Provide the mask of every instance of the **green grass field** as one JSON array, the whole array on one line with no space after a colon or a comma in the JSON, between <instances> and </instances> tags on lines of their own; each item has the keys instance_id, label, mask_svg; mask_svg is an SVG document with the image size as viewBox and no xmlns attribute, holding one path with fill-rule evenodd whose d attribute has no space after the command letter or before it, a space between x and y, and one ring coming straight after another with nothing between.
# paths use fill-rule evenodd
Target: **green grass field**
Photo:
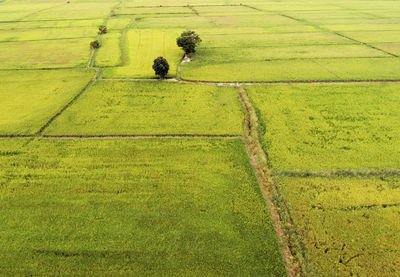
<instances>
[{"instance_id":1,"label":"green grass field","mask_svg":"<svg viewBox=\"0 0 400 277\"><path fill-rule=\"evenodd\" d=\"M113 0L0 0L0 276L47 276L62 275L85 276L297 276L398 276L400 271L400 202L400 131L399 127L400 51L400 2L391 0L269 0L245 2L234 0L131 0L120 2ZM195 30L203 40L189 62L181 63L184 53L176 44L176 37L185 30ZM163 55L169 62L168 80L154 80L153 59ZM98 38L101 47L94 51L88 44ZM99 25L107 25L108 33L99 35Z\"/></svg>"},{"instance_id":2,"label":"green grass field","mask_svg":"<svg viewBox=\"0 0 400 277\"><path fill-rule=\"evenodd\" d=\"M0 140L1 200L0 271L6 275L56 275L60 273L68 275L153 275L164 274L174 276L234 275L285 276L285 271L280 251L268 213L253 171L249 163L243 140L174 140L120 140L36 140L28 143L24 140Z\"/></svg>"}]
</instances>

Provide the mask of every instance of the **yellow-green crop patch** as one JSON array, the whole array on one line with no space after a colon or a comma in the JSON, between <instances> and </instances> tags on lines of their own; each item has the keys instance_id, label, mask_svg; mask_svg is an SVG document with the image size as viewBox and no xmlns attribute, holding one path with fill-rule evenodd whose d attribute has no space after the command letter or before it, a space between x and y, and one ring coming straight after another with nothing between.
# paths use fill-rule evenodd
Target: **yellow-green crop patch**
<instances>
[{"instance_id":1,"label":"yellow-green crop patch","mask_svg":"<svg viewBox=\"0 0 400 277\"><path fill-rule=\"evenodd\" d=\"M273 45L276 46L285 46L308 45L332 45L355 44L352 41L331 33L325 32L315 32L311 33L298 33L266 34L248 34L206 35L202 36L204 41L200 46L205 48L212 47L212 48L219 47L227 48L228 47L240 48L255 47L264 47Z\"/></svg>"},{"instance_id":2,"label":"yellow-green crop patch","mask_svg":"<svg viewBox=\"0 0 400 277\"><path fill-rule=\"evenodd\" d=\"M82 20L43 20L25 21L21 21L8 23L4 23L0 24L0 30L21 30L21 29L34 31L42 28L46 29L51 28L64 28L87 27L93 27L95 32L98 26L104 22L104 19L84 19Z\"/></svg>"},{"instance_id":3,"label":"yellow-green crop patch","mask_svg":"<svg viewBox=\"0 0 400 277\"><path fill-rule=\"evenodd\" d=\"M374 43L374 46L378 48L393 54L400 56L400 43Z\"/></svg>"},{"instance_id":4,"label":"yellow-green crop patch","mask_svg":"<svg viewBox=\"0 0 400 277\"><path fill-rule=\"evenodd\" d=\"M121 33L117 32L110 32L103 36L101 40L101 46L96 52L95 61L94 65L97 67L103 67L118 66L122 64L121 49Z\"/></svg>"},{"instance_id":5,"label":"yellow-green crop patch","mask_svg":"<svg viewBox=\"0 0 400 277\"><path fill-rule=\"evenodd\" d=\"M71 39L49 40L30 41L8 42L0 43L0 69L15 69L54 68L60 68L81 66L82 67L86 65L89 59L90 51L89 44L91 40L90 38L76 38Z\"/></svg>"},{"instance_id":6,"label":"yellow-green crop patch","mask_svg":"<svg viewBox=\"0 0 400 277\"><path fill-rule=\"evenodd\" d=\"M305 169L396 168L400 168L400 128L397 123L400 106L399 84L340 84L338 85L294 85L250 86L246 87L250 97L255 106L264 125L262 132L263 145L269 156L272 167L278 169Z\"/></svg>"},{"instance_id":7,"label":"yellow-green crop patch","mask_svg":"<svg viewBox=\"0 0 400 277\"><path fill-rule=\"evenodd\" d=\"M179 49L176 43L176 38L179 34L179 30L135 30L127 30L126 41L127 60L125 65L121 67L110 68L105 70L103 75L106 77L115 78L151 78L156 77L152 67L154 59L160 56L162 56L167 59L170 67L167 77L172 77L176 75L177 67L183 55L183 51Z\"/></svg>"},{"instance_id":8,"label":"yellow-green crop patch","mask_svg":"<svg viewBox=\"0 0 400 277\"><path fill-rule=\"evenodd\" d=\"M253 170L249 162L244 143L241 139L231 140L166 139L142 140L42 140L30 142L17 140L0 140L0 217L2 229L0 236L0 271L6 275L57 275L60 271L67 275L101 275L105 273L113 275L138 275L205 276L237 275L246 276L286 276L281 251Z\"/></svg>"},{"instance_id":9,"label":"yellow-green crop patch","mask_svg":"<svg viewBox=\"0 0 400 277\"><path fill-rule=\"evenodd\" d=\"M180 29L180 33L181 32L188 29L210 28L215 27L215 23L204 17L196 16L182 16L178 17L173 16L169 17L162 17L162 19L158 17L138 17L133 27L140 29L145 29L148 33L149 29L164 29L170 31L170 29Z\"/></svg>"},{"instance_id":10,"label":"yellow-green crop patch","mask_svg":"<svg viewBox=\"0 0 400 277\"><path fill-rule=\"evenodd\" d=\"M93 38L97 37L98 31L96 27L81 27L79 28L50 28L46 29L42 28L16 31L17 30L0 30L0 42L11 41L20 41L43 40L50 40L72 38Z\"/></svg>"},{"instance_id":11,"label":"yellow-green crop patch","mask_svg":"<svg viewBox=\"0 0 400 277\"><path fill-rule=\"evenodd\" d=\"M122 82L100 81L83 94L81 98L50 125L45 134L50 135L175 135L242 135L242 122L243 116L235 88L200 85L187 85L158 82Z\"/></svg>"},{"instance_id":12,"label":"yellow-green crop patch","mask_svg":"<svg viewBox=\"0 0 400 277\"><path fill-rule=\"evenodd\" d=\"M400 31L375 31L373 32L346 32L342 33L349 37L356 39L356 40L368 43L380 43L395 42L399 43L400 41Z\"/></svg>"},{"instance_id":13,"label":"yellow-green crop patch","mask_svg":"<svg viewBox=\"0 0 400 277\"><path fill-rule=\"evenodd\" d=\"M107 23L107 28L110 30L119 30L124 29L135 20L131 17L112 17Z\"/></svg>"},{"instance_id":14,"label":"yellow-green crop patch","mask_svg":"<svg viewBox=\"0 0 400 277\"><path fill-rule=\"evenodd\" d=\"M90 71L66 70L56 70L52 71L0 71L1 86L0 87L0 135L24 135L35 134L43 126L64 106L80 92L93 76L94 72Z\"/></svg>"},{"instance_id":15,"label":"yellow-green crop patch","mask_svg":"<svg viewBox=\"0 0 400 277\"><path fill-rule=\"evenodd\" d=\"M93 3L65 3L64 5L60 5L51 9L44 10L36 13L26 18L28 20L43 20L80 19L93 19L104 18L108 16L112 8L117 3L109 2L95 2Z\"/></svg>"},{"instance_id":16,"label":"yellow-green crop patch","mask_svg":"<svg viewBox=\"0 0 400 277\"><path fill-rule=\"evenodd\" d=\"M377 22L376 23L372 22L368 22L366 23L342 24L323 25L322 27L327 28L331 30L343 32L346 31L355 31L353 32L360 31L396 31L400 30L400 24L398 23L388 23L388 24Z\"/></svg>"},{"instance_id":17,"label":"yellow-green crop patch","mask_svg":"<svg viewBox=\"0 0 400 277\"><path fill-rule=\"evenodd\" d=\"M30 15L38 12L42 10L50 9L60 5L60 3L48 3L50 2L44 3L37 3L33 4L21 3L14 1L13 2L4 4L0 2L0 22L15 21L21 20L26 18Z\"/></svg>"},{"instance_id":18,"label":"yellow-green crop patch","mask_svg":"<svg viewBox=\"0 0 400 277\"><path fill-rule=\"evenodd\" d=\"M278 177L277 182L283 198L290 208L295 230L304 247L302 251L306 262L306 276L393 276L397 274L400 263L400 247L397 243L400 239L400 223L398 219L400 214L400 179L396 177L370 178L300 178Z\"/></svg>"},{"instance_id":19,"label":"yellow-green crop patch","mask_svg":"<svg viewBox=\"0 0 400 277\"><path fill-rule=\"evenodd\" d=\"M338 79L337 76L311 59L303 59L295 60L270 60L260 61L238 62L208 63L203 63L194 61L183 65L181 71L181 75L182 79L191 80L210 81L233 82L239 82L288 81L317 80L327 80Z\"/></svg>"},{"instance_id":20,"label":"yellow-green crop patch","mask_svg":"<svg viewBox=\"0 0 400 277\"><path fill-rule=\"evenodd\" d=\"M214 62L205 60L201 62L195 59L190 63L186 63L182 66L181 75L183 79L191 80L210 81L241 82L259 82L268 81L272 82L289 81L335 81L376 80L380 81L387 80L396 80L400 78L400 61L398 58L390 57L373 57L323 58L287 59L277 59L265 58L265 60L253 61L246 62L240 61L234 61ZM365 48L359 52L362 53L380 56L379 51L370 51ZM241 50L231 49L227 48L225 55L233 55ZM258 54L263 52L249 49L246 51L253 51ZM334 55L333 50L329 53L324 53L324 55ZM356 52L348 52L349 55L356 55ZM283 53L278 53L278 55L283 55Z\"/></svg>"},{"instance_id":21,"label":"yellow-green crop patch","mask_svg":"<svg viewBox=\"0 0 400 277\"><path fill-rule=\"evenodd\" d=\"M119 9L118 9L116 13L116 14L121 15L152 15L173 14L177 15L182 14L193 15L193 11L191 10L187 7L142 7L138 8L128 7L123 7Z\"/></svg>"},{"instance_id":22,"label":"yellow-green crop patch","mask_svg":"<svg viewBox=\"0 0 400 277\"><path fill-rule=\"evenodd\" d=\"M228 6L196 6L194 7L197 12L202 16L227 15L246 15L250 14L253 15L257 15L261 13L258 11L245 6L230 6L226 5Z\"/></svg>"},{"instance_id":23,"label":"yellow-green crop patch","mask_svg":"<svg viewBox=\"0 0 400 277\"><path fill-rule=\"evenodd\" d=\"M193 56L194 62L206 62L209 64L215 63L234 62L259 61L266 61L278 59L301 59L324 58L367 57L391 57L387 54L365 46L357 45L306 45L302 46L277 46L265 47L243 48L234 48L230 49L222 48L200 48Z\"/></svg>"},{"instance_id":24,"label":"yellow-green crop patch","mask_svg":"<svg viewBox=\"0 0 400 277\"><path fill-rule=\"evenodd\" d=\"M227 14L223 13L212 16L207 16L207 18L216 24L216 27L234 27L238 28L249 27L256 27L263 28L267 32L271 32L271 30L275 30L275 32L281 28L287 32L295 33L299 30L307 31L311 32L311 31L315 32L320 30L312 26L304 24L284 16L277 14L260 13L256 11L255 13L246 15L240 14Z\"/></svg>"}]
</instances>

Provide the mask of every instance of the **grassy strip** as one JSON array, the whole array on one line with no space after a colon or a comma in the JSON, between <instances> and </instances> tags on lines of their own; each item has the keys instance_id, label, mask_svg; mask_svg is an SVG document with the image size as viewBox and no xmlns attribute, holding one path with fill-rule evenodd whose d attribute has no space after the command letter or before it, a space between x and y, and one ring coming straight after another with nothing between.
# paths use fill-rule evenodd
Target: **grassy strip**
<instances>
[{"instance_id":1,"label":"grassy strip","mask_svg":"<svg viewBox=\"0 0 400 277\"><path fill-rule=\"evenodd\" d=\"M245 115L245 140L252 164L256 172L262 192L267 203L275 230L281 246L287 270L288 276L299 276L303 271L304 252L295 232L293 232L293 223L289 211L282 201L277 201L281 198L273 180L268 164L267 156L263 150L258 133L258 121L257 114L252 106L244 88L239 87L239 96L242 102Z\"/></svg>"},{"instance_id":2,"label":"grassy strip","mask_svg":"<svg viewBox=\"0 0 400 277\"><path fill-rule=\"evenodd\" d=\"M319 170L274 170L273 173L274 176L297 177L370 177L374 176L383 177L396 176L400 176L400 169L393 168L385 169L381 169L368 168L364 169L341 169Z\"/></svg>"}]
</instances>

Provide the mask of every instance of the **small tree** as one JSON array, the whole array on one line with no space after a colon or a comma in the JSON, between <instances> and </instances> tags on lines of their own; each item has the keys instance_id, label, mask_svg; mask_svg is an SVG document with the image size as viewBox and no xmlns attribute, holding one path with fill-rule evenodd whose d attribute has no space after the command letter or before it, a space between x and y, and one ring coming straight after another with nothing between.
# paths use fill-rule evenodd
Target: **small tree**
<instances>
[{"instance_id":1,"label":"small tree","mask_svg":"<svg viewBox=\"0 0 400 277\"><path fill-rule=\"evenodd\" d=\"M92 49L96 49L100 47L100 44L98 40L94 40L96 41L92 41L90 44L90 45Z\"/></svg>"},{"instance_id":2,"label":"small tree","mask_svg":"<svg viewBox=\"0 0 400 277\"><path fill-rule=\"evenodd\" d=\"M99 27L99 34L106 34L107 32L107 27L103 25L102 25L100 26Z\"/></svg>"},{"instance_id":3,"label":"small tree","mask_svg":"<svg viewBox=\"0 0 400 277\"><path fill-rule=\"evenodd\" d=\"M187 54L194 53L195 51L196 46L202 41L198 34L194 33L196 32L194 31L189 30L182 33L180 37L177 38L177 45L182 48L185 52Z\"/></svg>"},{"instance_id":4,"label":"small tree","mask_svg":"<svg viewBox=\"0 0 400 277\"><path fill-rule=\"evenodd\" d=\"M166 59L160 56L155 59L152 67L155 72L155 74L160 76L160 78L164 78L167 74L169 70L169 65Z\"/></svg>"}]
</instances>

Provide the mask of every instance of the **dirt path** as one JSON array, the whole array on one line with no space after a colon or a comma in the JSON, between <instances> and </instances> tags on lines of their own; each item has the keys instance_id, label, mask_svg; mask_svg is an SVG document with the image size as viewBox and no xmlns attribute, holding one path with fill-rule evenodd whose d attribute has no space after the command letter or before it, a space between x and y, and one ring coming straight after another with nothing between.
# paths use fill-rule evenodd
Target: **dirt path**
<instances>
[{"instance_id":1,"label":"dirt path","mask_svg":"<svg viewBox=\"0 0 400 277\"><path fill-rule=\"evenodd\" d=\"M249 155L251 164L255 171L259 182L260 187L268 207L274 228L280 244L286 266L287 272L290 277L295 276L299 276L301 269L298 265L295 257L290 246L289 236L282 225L283 220L273 200L274 195L277 194L277 189L274 183L271 172L268 167L268 159L261 145L257 129L258 119L256 113L249 100L246 91L239 86L238 91L245 115L245 135L244 139L246 143L246 147ZM293 223L289 215L290 220L289 224ZM282 214L282 208L280 205L279 207Z\"/></svg>"}]
</instances>

